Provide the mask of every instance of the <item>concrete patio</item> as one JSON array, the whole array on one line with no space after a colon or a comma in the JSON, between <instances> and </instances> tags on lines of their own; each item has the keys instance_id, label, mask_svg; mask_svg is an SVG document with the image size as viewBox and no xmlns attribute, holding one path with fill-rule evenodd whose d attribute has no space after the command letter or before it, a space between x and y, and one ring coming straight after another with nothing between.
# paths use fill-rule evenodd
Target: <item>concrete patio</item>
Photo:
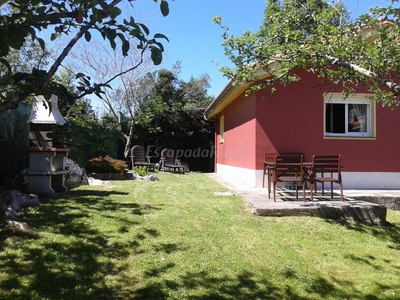
<instances>
[{"instance_id":1,"label":"concrete patio","mask_svg":"<svg viewBox=\"0 0 400 300\"><path fill-rule=\"evenodd\" d=\"M257 188L251 187L237 180L214 173L208 173L207 175L227 188L233 193L241 196L248 201L251 207L251 212L256 215L265 216L314 216L333 219L357 221L377 225L384 225L386 222L386 216L387 208L391 209L400 210L400 190L348 190L344 189L344 195L345 201L340 201L340 195L334 191L334 196L332 200L330 197L330 191L327 191L323 197L320 190L314 197L314 201L310 202L310 197L309 190L306 190L306 202L303 202L301 189L299 192L299 199L296 199L294 190L282 188L277 189L277 199L275 203L272 199L268 199L268 193L267 188Z\"/></svg>"}]
</instances>

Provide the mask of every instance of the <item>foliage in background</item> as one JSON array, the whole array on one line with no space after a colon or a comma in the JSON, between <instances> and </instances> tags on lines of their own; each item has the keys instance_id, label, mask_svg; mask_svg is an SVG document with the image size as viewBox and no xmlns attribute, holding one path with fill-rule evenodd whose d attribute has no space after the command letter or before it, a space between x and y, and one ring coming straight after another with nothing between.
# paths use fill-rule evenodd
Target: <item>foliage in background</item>
<instances>
[{"instance_id":1,"label":"foliage in background","mask_svg":"<svg viewBox=\"0 0 400 300\"><path fill-rule=\"evenodd\" d=\"M114 51L107 46L107 41L96 40L92 42L93 46L89 48L82 43L78 44L80 50L72 54L68 63L68 69L75 74L80 73L88 74L94 81L100 81L104 78L108 78L110 74L121 73L119 77L114 79L109 89L104 89L101 101L103 113L102 120L106 120L107 125L102 125L124 132L125 140L124 157L128 158L132 139L132 129L134 125L135 114L139 104L145 96L141 88L142 75L148 72L155 68L149 53L131 52L129 56L123 56L122 53ZM132 13L128 7L124 7L124 15ZM136 67L126 71L126 66L134 66ZM136 14L135 19L141 18ZM133 40L131 46L135 45ZM125 37L129 40L129 36Z\"/></svg>"},{"instance_id":2,"label":"foliage in background","mask_svg":"<svg viewBox=\"0 0 400 300\"><path fill-rule=\"evenodd\" d=\"M4 185L5 189L21 188L20 182L22 182L23 177L19 172L24 169L28 168L29 162L28 155L29 157L29 144L27 138L29 134L29 125L27 122L31 113L31 105L22 102L18 109L8 111L1 115L0 122L0 185ZM13 181L14 183L18 187L13 187Z\"/></svg>"},{"instance_id":3,"label":"foliage in background","mask_svg":"<svg viewBox=\"0 0 400 300\"><path fill-rule=\"evenodd\" d=\"M77 42L82 39L91 42L92 34L100 34L102 38L108 40L110 48L117 50L117 45L124 56L128 55L135 47L131 47L131 40L134 40L140 53L150 52L153 63L157 65L161 63L164 49L159 40L168 39L162 34L156 34L150 38L150 32L146 25L137 22L131 17L127 19L121 19L121 7L122 0L108 0L86 1L77 0L65 1L48 0L36 1L16 0L16 1L0 1L0 65L7 70L0 75L0 113L10 109L14 109L31 94L45 95L48 100L51 94L68 94L68 89L52 80L62 63L74 48ZM29 39L34 43L39 44L43 51L47 50L46 45L61 37L69 38L69 42L58 55L48 69L36 66L24 71L13 70L11 66L14 61L10 55L13 50L20 50ZM100 97L103 93L102 89L108 87L111 81L118 77L121 73L115 74L101 82L92 82L90 77L80 72L76 77L79 81L78 89L80 98L93 93ZM160 5L161 12L165 17L170 12L167 0L156 0ZM51 37L51 41L47 42L39 36L45 30ZM125 3L132 4L133 0L126 0ZM127 70L136 66L125 66ZM131 39L127 39L126 34L130 36Z\"/></svg>"},{"instance_id":4,"label":"foliage in background","mask_svg":"<svg viewBox=\"0 0 400 300\"><path fill-rule=\"evenodd\" d=\"M208 157L183 157L182 160L190 163L192 169L200 171L210 171L210 160L212 160L213 144L214 123L205 121L203 115L204 110L210 102L212 98L207 95L207 90L209 86L209 78L206 74L198 78L192 78L187 82L179 79L179 66L172 71L163 69L151 74L146 75L146 84L148 87L148 96L139 106L136 117L134 131L134 142L146 146L152 146L152 152L148 155L154 155L156 151L160 153L163 148L179 149L188 153L200 148L203 153L208 153Z\"/></svg>"},{"instance_id":5,"label":"foliage in background","mask_svg":"<svg viewBox=\"0 0 400 300\"><path fill-rule=\"evenodd\" d=\"M90 127L82 127L73 123L68 122L62 126L55 129L52 134L47 134L51 138L60 141L60 143L71 149L73 156L77 161L79 165L83 165L85 162L87 157L97 153L114 157L119 156L115 149L115 143L119 140L123 140L123 135L118 131L107 130L96 124L91 124Z\"/></svg>"},{"instance_id":6,"label":"foliage in background","mask_svg":"<svg viewBox=\"0 0 400 300\"><path fill-rule=\"evenodd\" d=\"M351 19L347 10L341 1L307 0L268 0L264 21L259 31L254 33L248 31L239 37L230 36L226 30L223 34L225 53L234 64L234 68L226 67L221 70L236 83L251 82L259 78L256 74L261 70L273 76L259 82L252 90L269 89L272 93L275 88L274 84L278 82L284 84L295 81L302 80L293 71L298 68L302 68L317 75L325 80L324 84L328 85L333 89L339 87L343 90L344 98L356 91L359 85L364 85L371 94L370 99L379 101L385 106L397 108L400 98L400 45L399 41L400 31L400 8L393 7L399 0L387 0L387 6L383 7L378 5L370 9L370 13L359 16L355 21ZM216 24L222 24L222 17L218 16L213 19Z\"/></svg>"},{"instance_id":7,"label":"foliage in background","mask_svg":"<svg viewBox=\"0 0 400 300\"><path fill-rule=\"evenodd\" d=\"M124 171L127 167L126 163L124 161L116 159L113 158L108 156L103 157L99 157L90 159L86 165L85 167L87 172L90 173L119 173Z\"/></svg>"}]
</instances>

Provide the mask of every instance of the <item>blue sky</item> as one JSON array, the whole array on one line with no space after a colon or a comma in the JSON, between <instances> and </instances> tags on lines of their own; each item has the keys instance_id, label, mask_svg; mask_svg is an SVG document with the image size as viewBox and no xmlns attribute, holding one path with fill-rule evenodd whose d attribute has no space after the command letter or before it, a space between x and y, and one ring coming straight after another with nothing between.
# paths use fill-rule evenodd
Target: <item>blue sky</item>
<instances>
[{"instance_id":1,"label":"blue sky","mask_svg":"<svg viewBox=\"0 0 400 300\"><path fill-rule=\"evenodd\" d=\"M210 96L217 96L228 81L219 70L222 66L230 65L229 60L223 55L222 40L221 35L223 31L219 26L211 24L213 17L220 14L224 20L223 24L231 26L230 33L236 36L240 35L246 30L257 31L262 22L266 4L265 0L168 0L170 7L170 14L166 17L162 16L157 5L151 0L135 0L134 5L134 14L146 17L145 23L150 29L152 34L159 32L165 34L171 42L165 42L165 57L161 67L172 70L172 66L176 61L181 61L181 71L180 78L186 81L192 77L197 78L204 74L211 75L211 87L208 92ZM355 16L367 12L369 7L378 5L385 6L388 2L384 0L347 0L343 1Z\"/></svg>"}]
</instances>

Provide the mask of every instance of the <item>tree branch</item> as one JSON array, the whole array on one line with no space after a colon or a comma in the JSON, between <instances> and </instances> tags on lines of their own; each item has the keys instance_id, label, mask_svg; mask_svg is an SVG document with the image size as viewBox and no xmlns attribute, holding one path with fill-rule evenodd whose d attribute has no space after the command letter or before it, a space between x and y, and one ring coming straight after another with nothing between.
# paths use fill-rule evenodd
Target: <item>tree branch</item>
<instances>
[{"instance_id":1,"label":"tree branch","mask_svg":"<svg viewBox=\"0 0 400 300\"><path fill-rule=\"evenodd\" d=\"M337 58L327 55L323 56L325 57L329 60L330 60L333 65L336 65L352 70L369 78L380 83L388 88L395 93L396 96L400 96L400 85L385 78L381 77L377 74L376 73L349 62L347 61L343 61Z\"/></svg>"},{"instance_id":2,"label":"tree branch","mask_svg":"<svg viewBox=\"0 0 400 300\"><path fill-rule=\"evenodd\" d=\"M82 26L77 34L71 40L61 53L49 70L46 75L42 82L41 87L42 88L46 87L48 84L50 80L55 74L62 62L68 55L71 50L79 40L84 34L86 32L96 23L96 19L94 18L84 26ZM109 4L104 10L106 13L112 8L116 6L122 0L115 0Z\"/></svg>"}]
</instances>

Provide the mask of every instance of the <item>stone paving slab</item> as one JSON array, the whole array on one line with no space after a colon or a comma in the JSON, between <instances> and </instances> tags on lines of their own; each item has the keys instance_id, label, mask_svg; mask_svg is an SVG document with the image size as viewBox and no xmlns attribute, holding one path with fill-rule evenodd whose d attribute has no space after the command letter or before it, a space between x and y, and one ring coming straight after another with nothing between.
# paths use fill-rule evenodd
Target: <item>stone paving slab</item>
<instances>
[{"instance_id":1,"label":"stone paving slab","mask_svg":"<svg viewBox=\"0 0 400 300\"><path fill-rule=\"evenodd\" d=\"M239 181L214 173L205 174L220 183L235 194L240 195L251 204L251 212L256 215L265 216L316 216L333 219L341 219L365 222L372 224L382 225L386 223L387 206L381 205L387 201L391 203L400 203L400 191L394 190L344 190L344 195L345 201L341 201L339 194L334 189L334 197L330 199L330 191L326 192L323 197L320 190L314 197L314 201L310 202L310 194L306 190L306 202L303 202L301 189L299 192L299 200L295 196L295 191L282 188L277 189L277 198L275 203L272 199L268 199L268 192L266 188L257 188L251 187Z\"/></svg>"}]
</instances>

